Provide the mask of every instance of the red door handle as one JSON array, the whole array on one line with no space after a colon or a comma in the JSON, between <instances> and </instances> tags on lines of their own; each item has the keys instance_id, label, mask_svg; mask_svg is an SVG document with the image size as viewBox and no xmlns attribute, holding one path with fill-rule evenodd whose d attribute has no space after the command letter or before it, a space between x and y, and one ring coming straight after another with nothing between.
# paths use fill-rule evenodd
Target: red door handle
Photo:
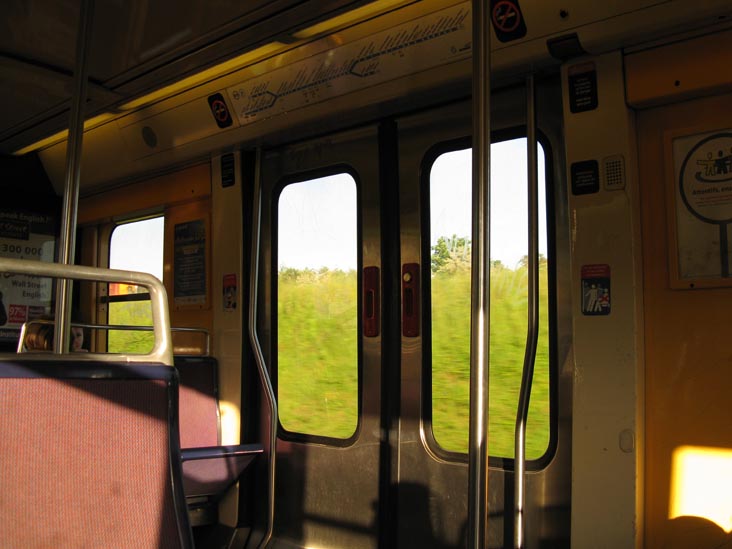
<instances>
[{"instance_id":1,"label":"red door handle","mask_svg":"<svg viewBox=\"0 0 732 549\"><path fill-rule=\"evenodd\" d=\"M363 278L363 314L363 331L365 337L377 337L380 332L380 271L378 267L374 266L364 267Z\"/></svg>"},{"instance_id":2,"label":"red door handle","mask_svg":"<svg viewBox=\"0 0 732 549\"><path fill-rule=\"evenodd\" d=\"M419 279L420 267L418 263L409 263L402 266L402 328L403 336L408 337L418 337L420 334L420 290Z\"/></svg>"}]
</instances>

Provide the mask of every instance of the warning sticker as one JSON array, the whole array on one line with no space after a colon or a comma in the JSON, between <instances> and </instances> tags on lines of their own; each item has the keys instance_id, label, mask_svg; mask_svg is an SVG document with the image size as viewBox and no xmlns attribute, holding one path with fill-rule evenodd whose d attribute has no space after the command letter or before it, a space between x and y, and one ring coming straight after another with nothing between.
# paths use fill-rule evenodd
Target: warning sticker
<instances>
[{"instance_id":1,"label":"warning sticker","mask_svg":"<svg viewBox=\"0 0 732 549\"><path fill-rule=\"evenodd\" d=\"M570 168L571 176L571 186L573 195L580 195L597 193L600 187L599 174L599 166L597 160L589 160L572 163Z\"/></svg>"},{"instance_id":2,"label":"warning sticker","mask_svg":"<svg viewBox=\"0 0 732 549\"><path fill-rule=\"evenodd\" d=\"M594 316L609 315L611 310L611 291L610 287L611 281L610 270L610 266L606 264L595 264L593 265L583 265L581 269L581 286L582 314L590 316Z\"/></svg>"},{"instance_id":3,"label":"warning sticker","mask_svg":"<svg viewBox=\"0 0 732 549\"><path fill-rule=\"evenodd\" d=\"M219 128L225 128L231 126L233 122L231 115L222 94L219 92L208 97L208 102L212 113Z\"/></svg>"},{"instance_id":4,"label":"warning sticker","mask_svg":"<svg viewBox=\"0 0 732 549\"><path fill-rule=\"evenodd\" d=\"M237 306L237 276L234 272L233 274L227 274L223 275L223 310L226 312L232 312L236 310Z\"/></svg>"},{"instance_id":5,"label":"warning sticker","mask_svg":"<svg viewBox=\"0 0 732 549\"><path fill-rule=\"evenodd\" d=\"M571 66L568 71L568 83L570 110L573 113L579 113L596 109L598 106L598 90L596 69L594 63L589 62Z\"/></svg>"},{"instance_id":6,"label":"warning sticker","mask_svg":"<svg viewBox=\"0 0 732 549\"><path fill-rule=\"evenodd\" d=\"M495 34L499 41L504 42L509 42L523 37L527 34L527 29L519 5L518 0L491 0L491 19Z\"/></svg>"}]
</instances>

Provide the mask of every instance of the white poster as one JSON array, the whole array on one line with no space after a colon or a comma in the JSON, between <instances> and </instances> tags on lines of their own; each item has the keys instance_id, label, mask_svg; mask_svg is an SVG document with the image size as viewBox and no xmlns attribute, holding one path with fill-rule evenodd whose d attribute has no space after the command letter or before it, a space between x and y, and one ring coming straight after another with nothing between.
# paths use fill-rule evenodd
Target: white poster
<instances>
[{"instance_id":1,"label":"white poster","mask_svg":"<svg viewBox=\"0 0 732 549\"><path fill-rule=\"evenodd\" d=\"M53 290L52 279L0 273L0 341L17 341L19 330L24 322L50 313ZM4 257L52 262L54 258L55 248L55 221L53 216L19 211L11 211L0 209L0 256Z\"/></svg>"},{"instance_id":2,"label":"white poster","mask_svg":"<svg viewBox=\"0 0 732 549\"><path fill-rule=\"evenodd\" d=\"M730 228L732 221L732 130L724 130L677 138L673 140L674 169L676 174L675 207L678 254L678 270L680 279L729 278L731 261Z\"/></svg>"}]
</instances>

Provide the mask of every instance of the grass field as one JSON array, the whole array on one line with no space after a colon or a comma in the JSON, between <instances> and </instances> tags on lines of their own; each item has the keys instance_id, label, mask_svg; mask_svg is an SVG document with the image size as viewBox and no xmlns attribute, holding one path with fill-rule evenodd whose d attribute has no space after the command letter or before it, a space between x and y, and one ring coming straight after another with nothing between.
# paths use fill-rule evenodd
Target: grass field
<instances>
[{"instance_id":1,"label":"grass field","mask_svg":"<svg viewBox=\"0 0 732 549\"><path fill-rule=\"evenodd\" d=\"M295 270L281 271L278 282L278 391L281 423L290 431L347 439L357 426L357 288L355 272ZM470 277L468 268L435 272L432 279L433 431L436 439L443 448L453 451L467 452L469 397ZM492 455L512 457L514 428L525 342L527 309L526 290L526 268L509 269L499 265L491 271L491 300L490 442ZM549 393L546 288L546 264L541 267L542 319L527 434L527 455L528 459L540 457L547 448L549 436Z\"/></svg>"},{"instance_id":2,"label":"grass field","mask_svg":"<svg viewBox=\"0 0 732 549\"><path fill-rule=\"evenodd\" d=\"M348 439L356 430L358 409L357 342L357 273L323 269L319 271L286 269L278 274L278 389L280 420L288 431ZM465 452L468 446L470 317L470 273L463 262L462 267L437 271L432 277L432 427L435 438L442 447L450 451ZM525 267L510 269L497 264L491 271L491 353L489 426L491 455L513 457L514 428L525 343L527 308ZM546 264L542 262L540 284L541 326L527 432L527 458L538 458L545 452L549 439L549 394L546 271ZM151 315L149 302L110 303L110 324L151 325ZM110 331L109 352L146 353L152 348L153 334L149 332Z\"/></svg>"},{"instance_id":3,"label":"grass field","mask_svg":"<svg viewBox=\"0 0 732 549\"><path fill-rule=\"evenodd\" d=\"M154 342L154 334L149 331L130 331L110 330L108 336L108 352L113 353L145 354L151 352ZM109 304L109 325L117 325L152 326L152 314L150 301L138 301L136 302L114 302Z\"/></svg>"}]
</instances>

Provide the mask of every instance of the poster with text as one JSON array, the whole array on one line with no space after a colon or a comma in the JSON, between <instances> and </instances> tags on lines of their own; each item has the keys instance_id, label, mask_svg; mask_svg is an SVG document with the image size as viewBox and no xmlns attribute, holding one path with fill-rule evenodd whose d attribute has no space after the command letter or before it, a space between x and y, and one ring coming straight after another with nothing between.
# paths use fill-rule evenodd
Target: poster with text
<instances>
[{"instance_id":1,"label":"poster with text","mask_svg":"<svg viewBox=\"0 0 732 549\"><path fill-rule=\"evenodd\" d=\"M53 284L52 279L2 273L0 277L0 342L16 342L22 325L27 321L50 314L53 294ZM0 208L0 257L52 262L55 254L55 217L48 215Z\"/></svg>"},{"instance_id":2,"label":"poster with text","mask_svg":"<svg viewBox=\"0 0 732 549\"><path fill-rule=\"evenodd\" d=\"M675 208L678 272L680 280L707 279L728 279L730 275L731 248L730 243L730 225L732 221L732 129L679 137L673 140L673 154L675 178Z\"/></svg>"},{"instance_id":3,"label":"poster with text","mask_svg":"<svg viewBox=\"0 0 732 549\"><path fill-rule=\"evenodd\" d=\"M176 305L205 305L207 293L206 280L206 226L204 220L197 220L174 225L174 293Z\"/></svg>"}]
</instances>

